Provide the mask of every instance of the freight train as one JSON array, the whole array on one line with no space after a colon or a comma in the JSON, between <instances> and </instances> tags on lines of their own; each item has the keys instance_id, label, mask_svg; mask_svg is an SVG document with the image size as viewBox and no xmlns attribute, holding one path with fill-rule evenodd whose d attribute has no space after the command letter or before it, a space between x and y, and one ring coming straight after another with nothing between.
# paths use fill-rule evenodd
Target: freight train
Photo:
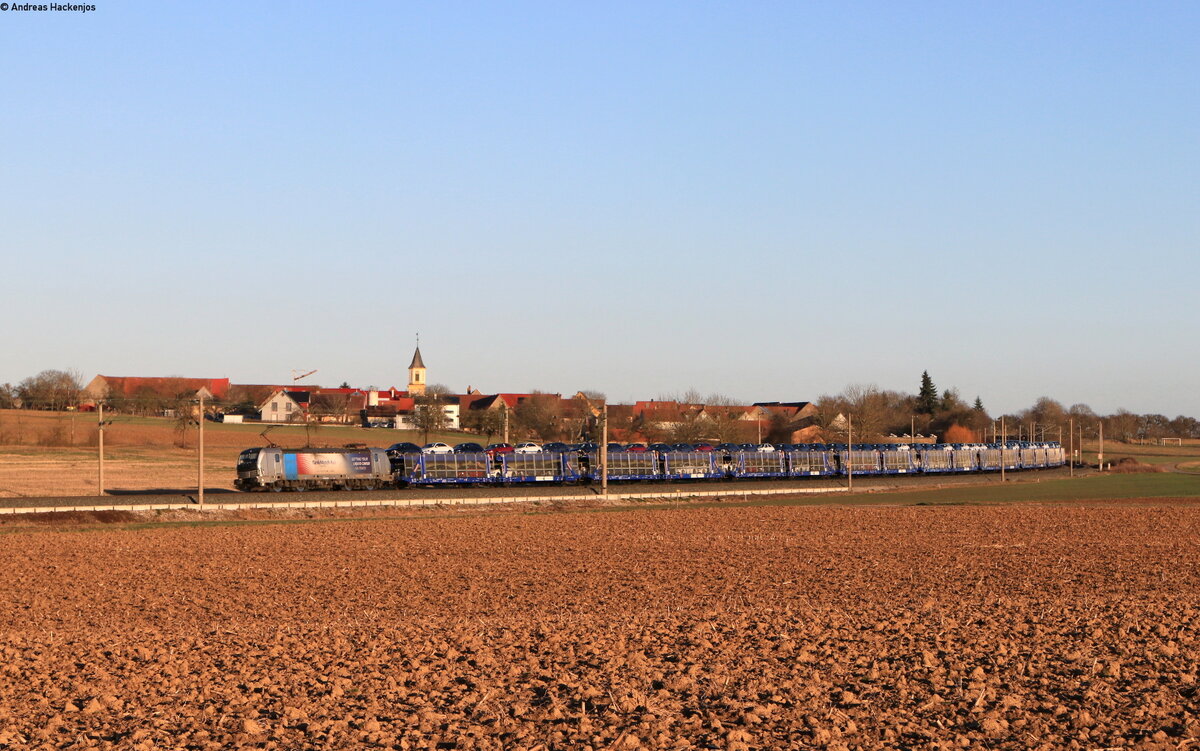
<instances>
[{"instance_id":1,"label":"freight train","mask_svg":"<svg viewBox=\"0 0 1200 751\"><path fill-rule=\"evenodd\" d=\"M863 445L815 444L795 445L779 451L765 446L752 450L722 451L608 451L607 476L610 482L714 480L928 474L1013 471L1059 467L1067 463L1064 449L1057 443L1010 442L985 444ZM239 456L235 486L242 491L295 491L329 489L370 489L449 485L583 484L601 481L600 457L596 451L516 453L391 453L379 448L316 448L288 449L271 447L246 449Z\"/></svg>"}]
</instances>

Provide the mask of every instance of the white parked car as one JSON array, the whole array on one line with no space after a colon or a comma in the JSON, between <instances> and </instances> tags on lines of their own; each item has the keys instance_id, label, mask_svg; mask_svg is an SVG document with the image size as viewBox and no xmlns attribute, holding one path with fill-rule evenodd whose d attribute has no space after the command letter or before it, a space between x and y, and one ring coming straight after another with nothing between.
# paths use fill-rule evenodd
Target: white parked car
<instances>
[{"instance_id":1,"label":"white parked car","mask_svg":"<svg viewBox=\"0 0 1200 751\"><path fill-rule=\"evenodd\" d=\"M442 442L432 442L422 447L422 453L431 454L444 454L453 453L453 448L447 444Z\"/></svg>"},{"instance_id":2,"label":"white parked car","mask_svg":"<svg viewBox=\"0 0 1200 751\"><path fill-rule=\"evenodd\" d=\"M773 445L768 443L766 444L762 444L757 446L757 451L762 452L772 452L776 451L776 447Z\"/></svg>"},{"instance_id":3,"label":"white parked car","mask_svg":"<svg viewBox=\"0 0 1200 751\"><path fill-rule=\"evenodd\" d=\"M538 453L542 451L542 447L536 443L530 442L524 442L516 445L514 452L517 453Z\"/></svg>"}]
</instances>

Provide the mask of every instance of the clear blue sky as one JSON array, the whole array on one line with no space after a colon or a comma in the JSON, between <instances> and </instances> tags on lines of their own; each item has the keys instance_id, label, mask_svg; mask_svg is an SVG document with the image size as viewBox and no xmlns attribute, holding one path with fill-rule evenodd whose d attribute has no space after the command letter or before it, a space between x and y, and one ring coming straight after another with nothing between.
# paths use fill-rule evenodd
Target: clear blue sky
<instances>
[{"instance_id":1,"label":"clear blue sky","mask_svg":"<svg viewBox=\"0 0 1200 751\"><path fill-rule=\"evenodd\" d=\"M1200 272L1200 3L940 3L140 3L97 0L95 13L0 12L0 306L5 330L0 383L50 368L76 368L85 374L229 377L238 382L286 382L293 368L320 368L316 383L403 386L417 330L432 382L487 391L597 389L620 401L694 389L746 399L812 399L856 382L915 392L922 369L997 413L1026 407L1042 394L1094 409L1200 415L1197 285Z\"/></svg>"}]
</instances>

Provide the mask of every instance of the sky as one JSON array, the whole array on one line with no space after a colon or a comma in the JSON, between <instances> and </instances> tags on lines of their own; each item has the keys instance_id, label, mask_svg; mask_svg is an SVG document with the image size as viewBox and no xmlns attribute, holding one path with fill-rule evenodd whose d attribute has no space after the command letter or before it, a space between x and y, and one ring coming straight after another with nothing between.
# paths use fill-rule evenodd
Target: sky
<instances>
[{"instance_id":1,"label":"sky","mask_svg":"<svg viewBox=\"0 0 1200 751\"><path fill-rule=\"evenodd\" d=\"M996 413L1029 407L1041 395L1094 408L1200 416L1197 284L1200 272L1200 3L983 2L179 3L94 1L94 12L0 11L0 382L15 382L49 367L112 375L227 377L242 383L288 383L294 370L319 370L307 383L403 387L418 332L430 382L485 391L602 391L615 402L697 391L746 400L812 400L854 384L916 392L922 371Z\"/></svg>"}]
</instances>

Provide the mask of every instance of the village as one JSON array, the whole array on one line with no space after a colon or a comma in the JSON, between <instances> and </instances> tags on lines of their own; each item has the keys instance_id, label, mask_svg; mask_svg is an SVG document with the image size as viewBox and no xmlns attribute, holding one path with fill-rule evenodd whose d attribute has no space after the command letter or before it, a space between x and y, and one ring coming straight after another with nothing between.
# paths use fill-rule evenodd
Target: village
<instances>
[{"instance_id":1,"label":"village","mask_svg":"<svg viewBox=\"0 0 1200 751\"><path fill-rule=\"evenodd\" d=\"M96 375L84 387L77 409L92 412L102 401L109 410L169 417L204 400L206 418L223 422L260 422L266 424L340 424L383 429L463 431L490 437L509 433L549 440L593 439L600 410L607 407L611 439L630 442L664 440L695 441L705 439L797 443L819 442L844 425L844 417L836 415L823 428L816 404L810 401L766 401L740 405L721 397L707 399L691 393L687 399L653 399L624 404L607 404L602 394L581 391L569 396L534 391L486 393L469 386L461 393L429 383L425 361L418 346L408 367L408 382L405 388L324 387L304 384L241 384L226 378L156 377ZM933 437L913 436L916 441L932 441Z\"/></svg>"}]
</instances>

